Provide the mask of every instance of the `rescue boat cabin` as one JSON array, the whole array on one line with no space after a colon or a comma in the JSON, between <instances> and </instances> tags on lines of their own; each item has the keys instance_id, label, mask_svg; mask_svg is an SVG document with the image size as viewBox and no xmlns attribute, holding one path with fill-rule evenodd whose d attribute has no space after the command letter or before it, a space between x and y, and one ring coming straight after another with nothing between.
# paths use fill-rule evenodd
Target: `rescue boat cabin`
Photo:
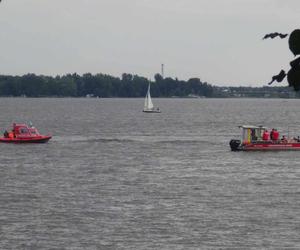
<instances>
[{"instance_id":1,"label":"rescue boat cabin","mask_svg":"<svg viewBox=\"0 0 300 250\"><path fill-rule=\"evenodd\" d=\"M13 126L13 131L16 138L23 137L33 137L38 136L40 135L38 131L35 127L31 126L27 126L26 124L20 124L14 123Z\"/></svg>"},{"instance_id":2,"label":"rescue boat cabin","mask_svg":"<svg viewBox=\"0 0 300 250\"><path fill-rule=\"evenodd\" d=\"M237 151L241 150L245 147L249 145L258 143L259 142L263 142L263 135L267 128L262 126L243 125L238 127L242 130L242 135L240 140L234 139L231 140L230 143L229 142L232 151Z\"/></svg>"},{"instance_id":3,"label":"rescue boat cabin","mask_svg":"<svg viewBox=\"0 0 300 250\"><path fill-rule=\"evenodd\" d=\"M249 144L253 142L259 141L263 141L263 133L268 129L265 127L261 126L243 125L244 126L239 126L240 129L242 129L242 136L241 140L242 144Z\"/></svg>"}]
</instances>

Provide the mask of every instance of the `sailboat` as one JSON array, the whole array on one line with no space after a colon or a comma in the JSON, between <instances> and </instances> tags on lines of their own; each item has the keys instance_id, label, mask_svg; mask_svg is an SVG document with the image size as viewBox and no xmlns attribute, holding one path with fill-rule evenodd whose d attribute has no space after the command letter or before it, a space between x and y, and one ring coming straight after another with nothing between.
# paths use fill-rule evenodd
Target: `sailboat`
<instances>
[{"instance_id":1,"label":"sailboat","mask_svg":"<svg viewBox=\"0 0 300 250\"><path fill-rule=\"evenodd\" d=\"M151 97L150 92L150 84L149 82L148 89L145 99L143 112L150 113L161 113L160 109L158 108L154 108Z\"/></svg>"}]
</instances>

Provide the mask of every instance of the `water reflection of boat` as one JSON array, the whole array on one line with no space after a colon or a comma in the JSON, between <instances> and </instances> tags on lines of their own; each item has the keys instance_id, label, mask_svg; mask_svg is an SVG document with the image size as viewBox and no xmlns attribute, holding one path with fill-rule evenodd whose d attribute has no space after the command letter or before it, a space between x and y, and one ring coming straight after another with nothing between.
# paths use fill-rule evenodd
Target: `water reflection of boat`
<instances>
[{"instance_id":1,"label":"water reflection of boat","mask_svg":"<svg viewBox=\"0 0 300 250\"><path fill-rule=\"evenodd\" d=\"M0 137L0 142L11 143L45 143L49 141L52 137L51 135L41 135L35 127L26 125L27 124L19 124L13 123L13 128L10 132L6 131L4 133L4 137Z\"/></svg>"},{"instance_id":2,"label":"water reflection of boat","mask_svg":"<svg viewBox=\"0 0 300 250\"><path fill-rule=\"evenodd\" d=\"M278 151L287 150L300 150L300 142L299 138L286 138L273 140L271 139L266 140L263 135L267 128L262 126L248 126L245 125L241 126L242 132L241 140L236 139L232 139L229 143L232 151L265 151L280 150Z\"/></svg>"}]
</instances>

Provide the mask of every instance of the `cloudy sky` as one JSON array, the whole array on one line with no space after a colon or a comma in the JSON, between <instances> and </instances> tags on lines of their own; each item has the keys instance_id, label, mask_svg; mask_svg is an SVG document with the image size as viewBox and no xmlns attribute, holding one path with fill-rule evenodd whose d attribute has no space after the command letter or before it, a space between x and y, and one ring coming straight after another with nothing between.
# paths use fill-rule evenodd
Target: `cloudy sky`
<instances>
[{"instance_id":1,"label":"cloudy sky","mask_svg":"<svg viewBox=\"0 0 300 250\"><path fill-rule=\"evenodd\" d=\"M294 0L2 0L0 7L0 74L22 75L29 72L39 74L55 75L69 73L105 73L118 76L125 72L153 78L154 73L160 72L160 64L165 63L165 75L185 80L194 77L215 85L263 86L282 69L288 69L288 63L294 58L288 48L287 39L261 40L266 33L275 32L289 33L296 28L300 28L300 0Z\"/></svg>"}]
</instances>

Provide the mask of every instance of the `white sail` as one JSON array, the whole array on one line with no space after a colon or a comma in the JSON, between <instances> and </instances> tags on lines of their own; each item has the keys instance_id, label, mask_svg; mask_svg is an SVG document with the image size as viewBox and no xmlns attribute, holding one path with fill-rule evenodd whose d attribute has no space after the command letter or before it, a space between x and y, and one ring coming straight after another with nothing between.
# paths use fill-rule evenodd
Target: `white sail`
<instances>
[{"instance_id":1,"label":"white sail","mask_svg":"<svg viewBox=\"0 0 300 250\"><path fill-rule=\"evenodd\" d=\"M148 89L145 99L143 112L150 113L161 113L160 109L157 107L158 108L154 108L151 98L150 91L150 84L149 82Z\"/></svg>"},{"instance_id":2,"label":"white sail","mask_svg":"<svg viewBox=\"0 0 300 250\"><path fill-rule=\"evenodd\" d=\"M150 90L150 83L148 86L148 90L145 98L144 109L145 110L152 110L153 108L153 104L151 99Z\"/></svg>"}]
</instances>

